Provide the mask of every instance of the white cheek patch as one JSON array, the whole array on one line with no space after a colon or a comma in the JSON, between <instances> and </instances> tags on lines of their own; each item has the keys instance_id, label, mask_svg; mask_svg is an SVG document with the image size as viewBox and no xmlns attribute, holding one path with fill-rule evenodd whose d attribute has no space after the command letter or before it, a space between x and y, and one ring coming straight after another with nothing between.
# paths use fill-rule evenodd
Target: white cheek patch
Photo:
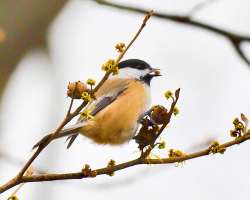
<instances>
[{"instance_id":1,"label":"white cheek patch","mask_svg":"<svg viewBox=\"0 0 250 200\"><path fill-rule=\"evenodd\" d=\"M120 69L118 75L116 75L110 78L125 78L140 79L140 77L145 76L148 72L149 74L149 70L140 70L132 68L122 68L124 69Z\"/></svg>"}]
</instances>

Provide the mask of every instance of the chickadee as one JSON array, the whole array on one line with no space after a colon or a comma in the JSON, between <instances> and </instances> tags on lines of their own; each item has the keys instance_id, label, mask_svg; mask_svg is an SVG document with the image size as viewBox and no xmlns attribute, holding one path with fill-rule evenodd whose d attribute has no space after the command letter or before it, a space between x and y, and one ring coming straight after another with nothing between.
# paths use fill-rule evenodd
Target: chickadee
<instances>
[{"instance_id":1,"label":"chickadee","mask_svg":"<svg viewBox=\"0 0 250 200\"><path fill-rule=\"evenodd\" d=\"M150 101L150 83L153 77L160 76L159 69L154 69L147 63L138 59L131 59L120 62L118 65L119 69L119 74L111 77L107 80L104 83L96 93L96 99L91 101L86 108L94 118L88 120L79 118L78 122L74 125L69 126L64 129L58 134L58 138L68 136L69 142L67 148L69 148L79 134L83 135L91 139L95 142L101 144L106 144L117 145L122 144L132 139L136 132L139 125L139 119L145 112L148 109ZM48 138L51 135L48 135L34 146L35 147L42 143L44 139Z\"/></svg>"}]
</instances>

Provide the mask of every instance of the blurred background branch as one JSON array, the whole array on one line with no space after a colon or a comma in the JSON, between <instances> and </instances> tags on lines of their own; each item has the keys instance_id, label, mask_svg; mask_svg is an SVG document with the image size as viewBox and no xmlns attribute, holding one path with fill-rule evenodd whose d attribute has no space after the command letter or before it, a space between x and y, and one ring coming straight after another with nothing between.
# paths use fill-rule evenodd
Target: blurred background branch
<instances>
[{"instance_id":1,"label":"blurred background branch","mask_svg":"<svg viewBox=\"0 0 250 200\"><path fill-rule=\"evenodd\" d=\"M0 98L1 98L5 87L12 73L15 69L18 63L27 51L35 47L47 49L46 40L46 34L48 27L64 6L68 0L56 0L52 1L46 0L41 1L21 0L17 2L5 0L0 2L0 37L5 38L0 44L0 53L1 57L0 62ZM199 28L215 33L224 37L229 40L237 54L249 67L250 65L250 61L241 47L243 42L250 42L250 37L248 36L242 35L232 31L226 30L191 18L194 14L210 4L216 2L213 0L209 1L204 1L195 5L187 15L180 15L155 12L155 17ZM101 5L143 14L147 13L148 10L137 7L125 5L113 2L102 0L92 0Z\"/></svg>"},{"instance_id":2,"label":"blurred background branch","mask_svg":"<svg viewBox=\"0 0 250 200\"><path fill-rule=\"evenodd\" d=\"M211 25L204 22L193 19L192 16L194 13L203 8L210 2L213 2L211 1L205 1L195 6L191 10L188 15L181 15L164 13L155 11L154 16L158 18L163 19L182 24L184 24L203 29L210 32L215 33L226 38L232 45L238 56L250 67L250 61L248 57L247 57L242 49L242 42L246 42L250 43L250 36L242 35L232 31L226 30L222 28ZM98 4L123 10L144 14L148 12L146 9L143 9L138 7L126 5L121 4L103 0L93 0Z\"/></svg>"}]
</instances>

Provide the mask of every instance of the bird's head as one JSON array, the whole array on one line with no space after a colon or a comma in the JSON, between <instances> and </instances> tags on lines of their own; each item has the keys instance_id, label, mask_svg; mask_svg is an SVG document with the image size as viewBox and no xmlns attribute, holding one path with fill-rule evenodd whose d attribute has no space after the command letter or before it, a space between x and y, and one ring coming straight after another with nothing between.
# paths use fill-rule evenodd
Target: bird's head
<instances>
[{"instance_id":1,"label":"bird's head","mask_svg":"<svg viewBox=\"0 0 250 200\"><path fill-rule=\"evenodd\" d=\"M160 71L159 69L153 68L147 63L144 61L137 59L129 59L124 61L123 61L118 64L119 70L119 75L117 75L121 78L127 78L136 79L142 81L148 85L150 85L150 83L153 77L161 76Z\"/></svg>"}]
</instances>

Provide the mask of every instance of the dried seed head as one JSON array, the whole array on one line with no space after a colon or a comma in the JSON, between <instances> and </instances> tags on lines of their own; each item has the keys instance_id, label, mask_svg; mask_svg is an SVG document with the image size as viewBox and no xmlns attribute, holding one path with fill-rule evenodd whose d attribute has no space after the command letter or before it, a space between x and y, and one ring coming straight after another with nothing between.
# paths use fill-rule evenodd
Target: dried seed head
<instances>
[{"instance_id":1,"label":"dried seed head","mask_svg":"<svg viewBox=\"0 0 250 200\"><path fill-rule=\"evenodd\" d=\"M67 89L68 87L67 94L68 96L75 99L81 99L82 93L86 91L87 91L87 87L86 84L85 84L80 81L75 82L69 83Z\"/></svg>"},{"instance_id":2,"label":"dried seed head","mask_svg":"<svg viewBox=\"0 0 250 200\"><path fill-rule=\"evenodd\" d=\"M152 111L150 115L151 119L156 123L160 125L164 123L164 121L165 123L168 117L168 112L166 108L165 107L160 105L157 105L153 107L152 110Z\"/></svg>"}]
</instances>

